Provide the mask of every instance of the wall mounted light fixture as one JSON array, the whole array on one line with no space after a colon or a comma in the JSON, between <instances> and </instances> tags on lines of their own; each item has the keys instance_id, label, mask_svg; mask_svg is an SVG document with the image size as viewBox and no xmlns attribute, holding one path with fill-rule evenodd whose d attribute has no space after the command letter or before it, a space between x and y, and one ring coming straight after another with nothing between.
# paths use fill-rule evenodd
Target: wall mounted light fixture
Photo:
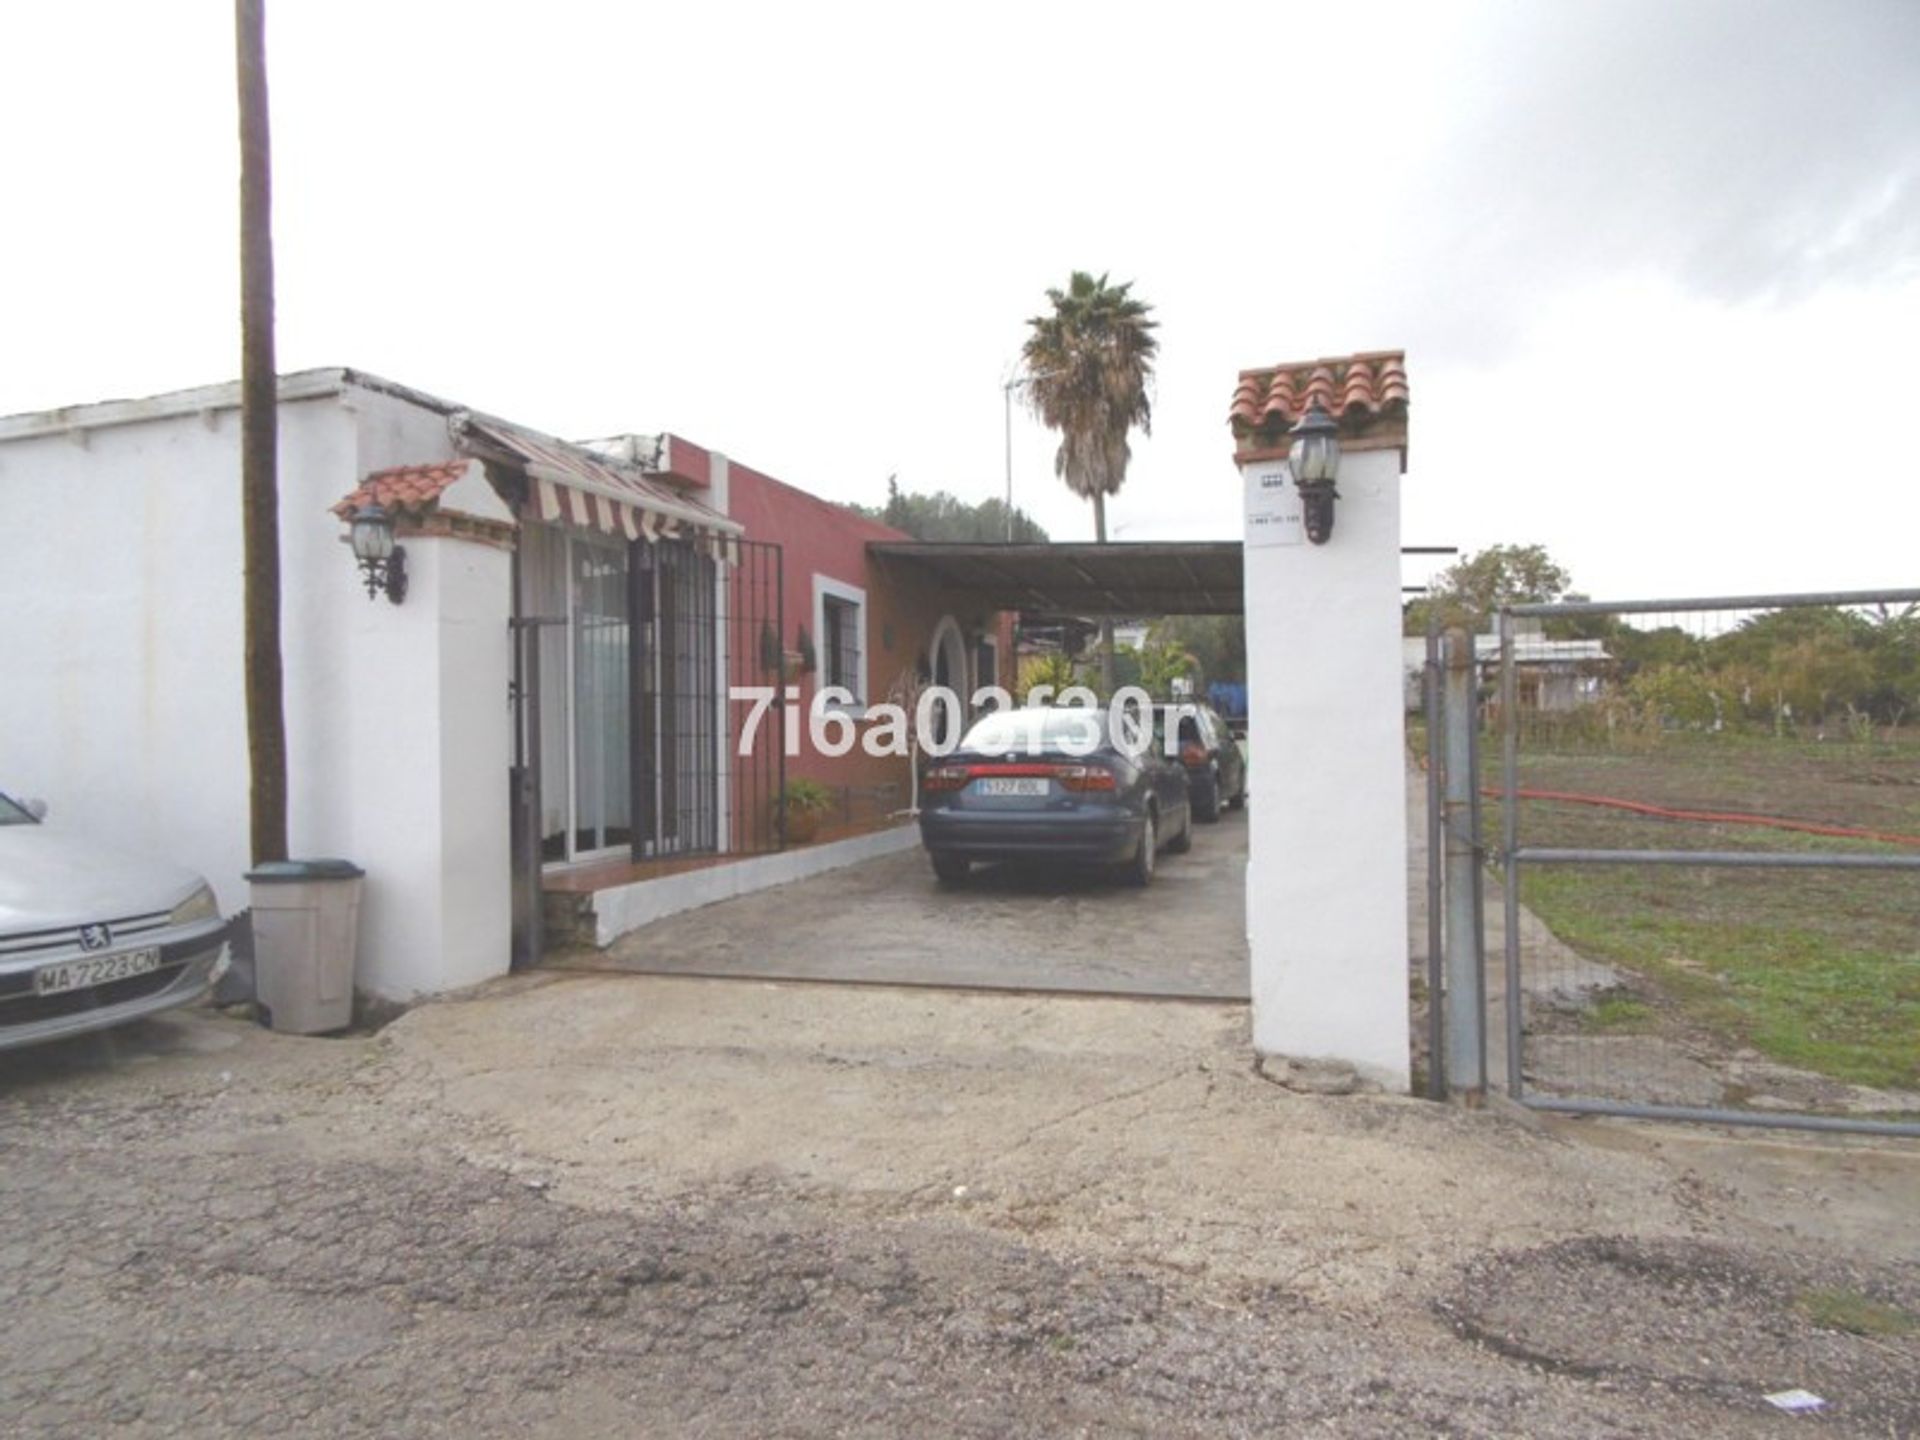
<instances>
[{"instance_id":1,"label":"wall mounted light fixture","mask_svg":"<svg viewBox=\"0 0 1920 1440\"><path fill-rule=\"evenodd\" d=\"M1290 470L1302 499L1304 524L1308 539L1315 544L1325 544L1333 531L1340 448L1337 424L1316 401L1291 429Z\"/></svg>"},{"instance_id":2,"label":"wall mounted light fixture","mask_svg":"<svg viewBox=\"0 0 1920 1440\"><path fill-rule=\"evenodd\" d=\"M408 590L404 547L395 543L393 517L378 504L366 504L356 511L351 522L350 544L362 570L365 587L371 600L383 592L394 605L402 603Z\"/></svg>"}]
</instances>

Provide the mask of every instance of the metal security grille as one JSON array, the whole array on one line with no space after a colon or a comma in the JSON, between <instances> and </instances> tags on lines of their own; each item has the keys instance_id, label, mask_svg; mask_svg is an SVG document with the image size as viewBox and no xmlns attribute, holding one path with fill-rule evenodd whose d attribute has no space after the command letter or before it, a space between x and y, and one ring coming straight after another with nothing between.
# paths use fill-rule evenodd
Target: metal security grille
<instances>
[{"instance_id":1,"label":"metal security grille","mask_svg":"<svg viewBox=\"0 0 1920 1440\"><path fill-rule=\"evenodd\" d=\"M685 542L638 543L632 546L630 606L642 641L631 674L634 739L631 771L636 825L631 847L635 860L714 851L720 847L719 797L722 768L722 732L716 647L718 640L715 561Z\"/></svg>"},{"instance_id":2,"label":"metal security grille","mask_svg":"<svg viewBox=\"0 0 1920 1440\"><path fill-rule=\"evenodd\" d=\"M780 849L785 840L779 801L785 785L785 747L782 741L790 715L784 679L786 630L783 551L778 543L740 540L724 586L720 632L724 636L728 694L722 697L725 742L722 748L723 812L728 818L729 851L744 854ZM755 690L771 694L772 702L763 709L750 697Z\"/></svg>"},{"instance_id":3,"label":"metal security grille","mask_svg":"<svg viewBox=\"0 0 1920 1440\"><path fill-rule=\"evenodd\" d=\"M1505 1067L1508 1092L1536 1109L1920 1136L1920 715L1920 590L1510 606L1479 659L1502 749L1498 797L1504 896Z\"/></svg>"}]
</instances>

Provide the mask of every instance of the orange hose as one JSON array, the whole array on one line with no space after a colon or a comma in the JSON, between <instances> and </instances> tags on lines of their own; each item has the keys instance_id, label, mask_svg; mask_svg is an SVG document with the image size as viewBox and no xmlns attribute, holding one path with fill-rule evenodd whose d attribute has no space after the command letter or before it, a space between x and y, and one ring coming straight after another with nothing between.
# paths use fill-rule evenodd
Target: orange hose
<instances>
[{"instance_id":1,"label":"orange hose","mask_svg":"<svg viewBox=\"0 0 1920 1440\"><path fill-rule=\"evenodd\" d=\"M1554 802L1583 804L1621 810L1662 819L1757 826L1827 837L1865 840L1902 845L1920 846L1920 836L1831 825L1771 816L1676 809L1608 797L1523 788L1516 792L1518 798ZM1482 792L1497 799L1500 791L1490 787Z\"/></svg>"}]
</instances>

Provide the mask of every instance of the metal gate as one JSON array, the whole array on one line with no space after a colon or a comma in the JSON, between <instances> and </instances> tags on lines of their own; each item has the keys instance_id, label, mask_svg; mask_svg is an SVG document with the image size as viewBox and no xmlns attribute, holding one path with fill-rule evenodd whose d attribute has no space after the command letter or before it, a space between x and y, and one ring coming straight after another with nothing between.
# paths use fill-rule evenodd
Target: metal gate
<instances>
[{"instance_id":1,"label":"metal gate","mask_svg":"<svg viewBox=\"0 0 1920 1440\"><path fill-rule=\"evenodd\" d=\"M555 859L542 777L544 767L564 782L578 767L553 765L554 737L544 731L569 720L574 684L583 673L598 678L588 687L600 701L617 692L624 696L600 760L625 802L599 833L639 863L705 855L758 853L781 848L787 714L783 552L777 543L734 539L722 554L681 542L631 543L624 563L621 614L606 613L609 591L595 592L599 610L590 612L563 590L546 598L556 614L518 614L511 620L514 745L509 777L513 963L516 970L537 964L544 951L543 874ZM740 696L755 686L772 697L764 707ZM750 746L740 742L758 707L759 732ZM515 595L524 597L517 553Z\"/></svg>"},{"instance_id":2,"label":"metal gate","mask_svg":"<svg viewBox=\"0 0 1920 1440\"><path fill-rule=\"evenodd\" d=\"M688 544L636 544L628 567L629 607L638 640L629 669L632 759L629 768L633 830L629 848L635 861L718 851L722 846L721 801L725 761L718 650L723 638L718 620L718 568L712 556Z\"/></svg>"},{"instance_id":3,"label":"metal gate","mask_svg":"<svg viewBox=\"0 0 1920 1440\"><path fill-rule=\"evenodd\" d=\"M727 693L719 698L724 721L723 770L726 781L721 813L727 815L730 852L743 854L781 849L785 843L784 812L780 802L786 783L786 747L783 742L794 705L785 685L786 628L783 549L778 543L741 540L721 593L724 607L720 622L726 648ZM753 731L757 702L748 696L770 686L774 697Z\"/></svg>"},{"instance_id":4,"label":"metal gate","mask_svg":"<svg viewBox=\"0 0 1920 1440\"><path fill-rule=\"evenodd\" d=\"M708 854L750 855L782 848L786 717L790 702L782 681L785 625L783 549L778 543L738 540L727 546L724 559L687 544L637 545L629 568L631 609L640 638L630 676L633 729L631 777L635 823L631 857L636 861ZM756 689L773 691L756 733L749 733L755 702L742 697Z\"/></svg>"},{"instance_id":5,"label":"metal gate","mask_svg":"<svg viewBox=\"0 0 1920 1440\"><path fill-rule=\"evenodd\" d=\"M541 881L543 865L539 820L541 807L538 758L541 752L539 686L541 630L568 625L565 616L515 616L508 622L511 642L510 693L514 738L509 777L509 814L511 967L517 971L537 965L546 948ZM516 554L515 595L519 595L518 558Z\"/></svg>"},{"instance_id":6,"label":"metal gate","mask_svg":"<svg viewBox=\"0 0 1920 1440\"><path fill-rule=\"evenodd\" d=\"M1425 985L1425 1093L1434 1100L1454 1096L1474 1104L1486 1091L1488 1071L1484 950L1484 853L1480 786L1480 713L1472 637L1463 631L1443 637L1430 614L1423 671L1422 708L1425 723L1427 942Z\"/></svg>"},{"instance_id":7,"label":"metal gate","mask_svg":"<svg viewBox=\"0 0 1920 1440\"><path fill-rule=\"evenodd\" d=\"M1920 589L1627 602L1513 605L1501 612L1497 641L1483 638L1475 670L1498 683L1490 702L1501 748L1499 805L1505 1035L1497 1036L1509 1095L1541 1110L1920 1137L1920 722L1906 730L1920 681Z\"/></svg>"}]
</instances>

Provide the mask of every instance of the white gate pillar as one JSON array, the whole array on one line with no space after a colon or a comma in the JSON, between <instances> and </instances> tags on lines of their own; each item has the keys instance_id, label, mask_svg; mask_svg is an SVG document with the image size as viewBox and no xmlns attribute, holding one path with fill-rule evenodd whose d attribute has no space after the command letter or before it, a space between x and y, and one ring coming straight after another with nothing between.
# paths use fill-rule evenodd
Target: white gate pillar
<instances>
[{"instance_id":1,"label":"white gate pillar","mask_svg":"<svg viewBox=\"0 0 1920 1440\"><path fill-rule=\"evenodd\" d=\"M1246 499L1245 588L1251 799L1247 899L1254 1046L1259 1053L1342 1061L1391 1090L1406 1091L1410 1078L1406 783L1400 570L1400 488L1407 446L1405 356L1389 351L1242 373L1231 416ZM1331 535L1313 544L1287 458L1291 429L1316 403L1336 422L1341 448Z\"/></svg>"}]
</instances>

